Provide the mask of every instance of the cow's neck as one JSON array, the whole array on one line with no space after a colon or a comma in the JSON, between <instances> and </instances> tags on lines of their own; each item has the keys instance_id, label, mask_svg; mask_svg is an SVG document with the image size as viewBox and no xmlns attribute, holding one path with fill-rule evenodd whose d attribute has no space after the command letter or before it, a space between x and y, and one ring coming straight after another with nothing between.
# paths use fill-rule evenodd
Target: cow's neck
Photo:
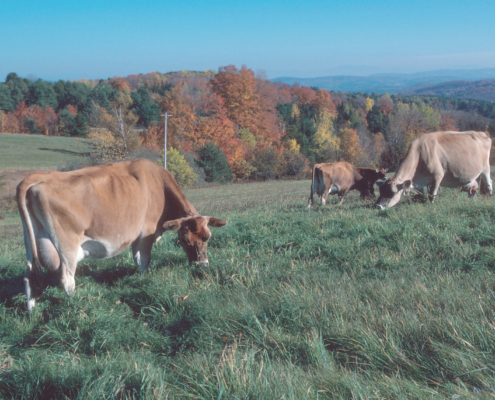
<instances>
[{"instance_id":1,"label":"cow's neck","mask_svg":"<svg viewBox=\"0 0 495 400\"><path fill-rule=\"evenodd\" d=\"M410 147L407 154L405 158L399 167L399 168L393 178L400 184L407 180L412 180L415 174L416 170L418 166L419 157L419 153L417 147L413 143Z\"/></svg>"},{"instance_id":2,"label":"cow's neck","mask_svg":"<svg viewBox=\"0 0 495 400\"><path fill-rule=\"evenodd\" d=\"M165 214L167 220L183 218L192 215L199 215L194 206L188 201L183 193L177 188L179 190L166 190L166 207Z\"/></svg>"}]
</instances>

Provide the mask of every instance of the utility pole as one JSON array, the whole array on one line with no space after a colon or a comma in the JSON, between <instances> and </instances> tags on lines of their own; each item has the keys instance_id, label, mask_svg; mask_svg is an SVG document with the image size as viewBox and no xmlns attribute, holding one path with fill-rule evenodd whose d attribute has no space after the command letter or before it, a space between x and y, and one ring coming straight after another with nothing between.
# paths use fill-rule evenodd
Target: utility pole
<instances>
[{"instance_id":1,"label":"utility pole","mask_svg":"<svg viewBox=\"0 0 495 400\"><path fill-rule=\"evenodd\" d=\"M167 123L168 117L174 116L165 112L164 117L164 169L166 169L167 161Z\"/></svg>"}]
</instances>

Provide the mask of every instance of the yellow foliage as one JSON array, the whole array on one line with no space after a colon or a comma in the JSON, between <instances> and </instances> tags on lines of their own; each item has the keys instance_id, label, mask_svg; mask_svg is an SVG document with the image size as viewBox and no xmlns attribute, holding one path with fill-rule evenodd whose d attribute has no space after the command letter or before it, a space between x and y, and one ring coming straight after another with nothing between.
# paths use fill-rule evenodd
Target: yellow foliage
<instances>
[{"instance_id":1,"label":"yellow foliage","mask_svg":"<svg viewBox=\"0 0 495 400\"><path fill-rule=\"evenodd\" d=\"M171 148L167 148L167 169L180 187L185 187L189 186L196 181L197 177L192 167L188 164L186 160L180 153L177 149ZM158 164L163 166L163 158L164 160L163 153L158 161Z\"/></svg>"},{"instance_id":2,"label":"yellow foliage","mask_svg":"<svg viewBox=\"0 0 495 400\"><path fill-rule=\"evenodd\" d=\"M324 160L329 149L338 150L340 146L340 138L334 134L334 129L332 117L332 114L324 110L318 117L317 130L314 137L314 141L316 146L315 151L316 154L319 159Z\"/></svg>"},{"instance_id":3,"label":"yellow foliage","mask_svg":"<svg viewBox=\"0 0 495 400\"><path fill-rule=\"evenodd\" d=\"M300 151L301 146L297 143L296 139L290 139L287 143L287 148L290 152L291 151L299 153Z\"/></svg>"},{"instance_id":4,"label":"yellow foliage","mask_svg":"<svg viewBox=\"0 0 495 400\"><path fill-rule=\"evenodd\" d=\"M96 163L101 164L106 164L125 160L126 153L125 149L108 129L103 128L92 129L87 138L92 139L92 145L93 149L92 156Z\"/></svg>"},{"instance_id":5,"label":"yellow foliage","mask_svg":"<svg viewBox=\"0 0 495 400\"><path fill-rule=\"evenodd\" d=\"M2 110L0 110L0 132L3 132L4 130L4 126L5 112Z\"/></svg>"},{"instance_id":6,"label":"yellow foliage","mask_svg":"<svg viewBox=\"0 0 495 400\"><path fill-rule=\"evenodd\" d=\"M294 103L292 106L291 115L292 118L299 119L300 115L300 110L298 106Z\"/></svg>"},{"instance_id":7,"label":"yellow foliage","mask_svg":"<svg viewBox=\"0 0 495 400\"><path fill-rule=\"evenodd\" d=\"M373 108L375 102L374 101L374 100L368 97L365 102L365 111L368 112Z\"/></svg>"}]
</instances>

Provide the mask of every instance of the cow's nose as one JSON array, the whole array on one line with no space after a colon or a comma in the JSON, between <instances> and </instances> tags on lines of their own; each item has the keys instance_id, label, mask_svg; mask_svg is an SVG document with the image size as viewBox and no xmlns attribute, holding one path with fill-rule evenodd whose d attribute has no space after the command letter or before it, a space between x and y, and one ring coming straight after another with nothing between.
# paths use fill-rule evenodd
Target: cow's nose
<instances>
[{"instance_id":1,"label":"cow's nose","mask_svg":"<svg viewBox=\"0 0 495 400\"><path fill-rule=\"evenodd\" d=\"M197 267L204 267L204 268L208 267L209 264L208 261L195 261L194 264Z\"/></svg>"},{"instance_id":2,"label":"cow's nose","mask_svg":"<svg viewBox=\"0 0 495 400\"><path fill-rule=\"evenodd\" d=\"M375 204L375 206L374 204L375 208L380 209L378 210L382 210L385 208L383 206L379 204Z\"/></svg>"}]
</instances>

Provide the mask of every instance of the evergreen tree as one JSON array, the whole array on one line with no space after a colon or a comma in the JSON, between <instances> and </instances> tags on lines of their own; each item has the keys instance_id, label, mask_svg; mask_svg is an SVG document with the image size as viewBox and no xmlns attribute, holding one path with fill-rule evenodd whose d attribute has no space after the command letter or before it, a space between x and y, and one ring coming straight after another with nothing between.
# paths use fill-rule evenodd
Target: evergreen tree
<instances>
[{"instance_id":1,"label":"evergreen tree","mask_svg":"<svg viewBox=\"0 0 495 400\"><path fill-rule=\"evenodd\" d=\"M219 147L208 141L198 152L198 159L196 162L198 166L204 169L205 175L205 180L208 182L216 182L225 183L232 180L232 173L229 167L226 156Z\"/></svg>"},{"instance_id":2,"label":"evergreen tree","mask_svg":"<svg viewBox=\"0 0 495 400\"><path fill-rule=\"evenodd\" d=\"M26 100L29 90L28 83L30 82L25 79L20 78L16 73L8 73L6 80L6 84L11 92L11 96L14 101L14 106L16 106L24 100Z\"/></svg>"},{"instance_id":3,"label":"evergreen tree","mask_svg":"<svg viewBox=\"0 0 495 400\"><path fill-rule=\"evenodd\" d=\"M52 109L56 109L58 104L57 99L57 95L53 87L53 84L38 79L38 80L29 84L29 91L26 97L26 102L28 106L34 105L38 105L43 108L49 105Z\"/></svg>"},{"instance_id":4,"label":"evergreen tree","mask_svg":"<svg viewBox=\"0 0 495 400\"><path fill-rule=\"evenodd\" d=\"M137 114L139 118L138 123L146 127L154 123L158 123L160 120L160 109L158 104L150 97L149 93L146 89L142 87L136 91L131 93L131 97L133 102L132 110Z\"/></svg>"},{"instance_id":5,"label":"evergreen tree","mask_svg":"<svg viewBox=\"0 0 495 400\"><path fill-rule=\"evenodd\" d=\"M12 99L11 92L8 86L5 85L0 83L0 110L7 111L13 111L14 109L14 100Z\"/></svg>"},{"instance_id":6,"label":"evergreen tree","mask_svg":"<svg viewBox=\"0 0 495 400\"><path fill-rule=\"evenodd\" d=\"M75 124L74 135L80 137L86 137L88 132L87 131L87 120L85 116L81 113L78 113L75 118Z\"/></svg>"},{"instance_id":7,"label":"evergreen tree","mask_svg":"<svg viewBox=\"0 0 495 400\"><path fill-rule=\"evenodd\" d=\"M59 114L59 125L64 136L77 136L76 126L77 127L76 121L76 117L70 112L66 109L63 109Z\"/></svg>"}]
</instances>

